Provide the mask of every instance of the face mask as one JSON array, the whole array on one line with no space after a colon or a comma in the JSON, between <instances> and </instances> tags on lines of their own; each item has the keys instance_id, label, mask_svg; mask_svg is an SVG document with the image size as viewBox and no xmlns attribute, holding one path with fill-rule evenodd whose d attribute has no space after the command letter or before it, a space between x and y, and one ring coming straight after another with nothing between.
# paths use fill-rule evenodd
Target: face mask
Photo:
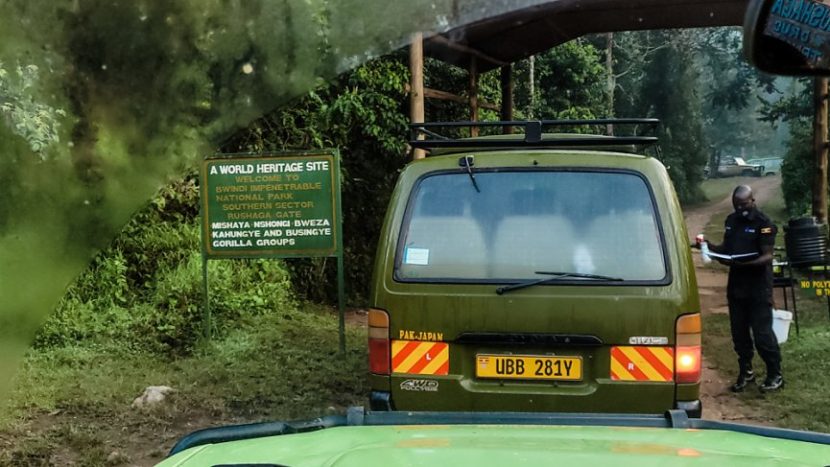
<instances>
[{"instance_id":1,"label":"face mask","mask_svg":"<svg viewBox=\"0 0 830 467\"><path fill-rule=\"evenodd\" d=\"M745 209L741 210L741 209L736 210L736 212L740 215L745 218L747 218L754 212L754 208L748 208L750 209Z\"/></svg>"}]
</instances>

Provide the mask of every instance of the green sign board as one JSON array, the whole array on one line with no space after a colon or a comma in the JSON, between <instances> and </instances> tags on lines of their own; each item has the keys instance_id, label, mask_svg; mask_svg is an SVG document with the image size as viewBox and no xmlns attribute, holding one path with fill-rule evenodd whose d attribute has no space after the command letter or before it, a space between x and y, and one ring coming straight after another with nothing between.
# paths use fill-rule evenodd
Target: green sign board
<instances>
[{"instance_id":1,"label":"green sign board","mask_svg":"<svg viewBox=\"0 0 830 467\"><path fill-rule=\"evenodd\" d=\"M203 245L206 256L210 258L233 257L316 257L338 255L341 243L339 189L339 161L336 153L269 155L255 157L206 159L202 168Z\"/></svg>"}]
</instances>

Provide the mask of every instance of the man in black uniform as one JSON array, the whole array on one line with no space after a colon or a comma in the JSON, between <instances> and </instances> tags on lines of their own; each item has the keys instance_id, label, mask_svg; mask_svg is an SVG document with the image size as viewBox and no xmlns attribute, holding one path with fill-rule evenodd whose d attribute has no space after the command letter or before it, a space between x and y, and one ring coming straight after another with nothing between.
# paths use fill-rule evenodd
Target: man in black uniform
<instances>
[{"instance_id":1,"label":"man in black uniform","mask_svg":"<svg viewBox=\"0 0 830 467\"><path fill-rule=\"evenodd\" d=\"M739 375L735 384L730 387L733 392L740 392L756 378L752 369L753 347L753 336L759 354L766 366L766 378L759 388L764 392L776 391L783 386L780 350L772 328L772 266L774 243L777 229L770 219L757 209L751 188L745 185L735 187L732 197L734 212L726 218L723 244L719 245L708 244L709 250L726 255L757 254L746 259L725 260L716 258L722 263L730 266L727 291L732 338L739 364Z\"/></svg>"}]
</instances>

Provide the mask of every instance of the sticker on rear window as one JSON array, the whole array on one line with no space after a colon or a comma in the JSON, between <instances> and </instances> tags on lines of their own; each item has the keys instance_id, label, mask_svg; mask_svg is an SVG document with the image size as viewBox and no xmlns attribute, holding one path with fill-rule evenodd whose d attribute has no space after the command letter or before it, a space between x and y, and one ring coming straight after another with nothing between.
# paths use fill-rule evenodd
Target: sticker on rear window
<instances>
[{"instance_id":1,"label":"sticker on rear window","mask_svg":"<svg viewBox=\"0 0 830 467\"><path fill-rule=\"evenodd\" d=\"M405 253L404 263L412 265L429 265L429 249L421 248L406 248Z\"/></svg>"}]
</instances>

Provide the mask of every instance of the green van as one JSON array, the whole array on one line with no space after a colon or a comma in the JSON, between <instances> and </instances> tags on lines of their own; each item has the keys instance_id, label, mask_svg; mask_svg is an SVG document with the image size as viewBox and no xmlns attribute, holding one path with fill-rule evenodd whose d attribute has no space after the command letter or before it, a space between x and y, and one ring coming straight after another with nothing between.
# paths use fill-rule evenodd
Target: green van
<instances>
[{"instance_id":1,"label":"green van","mask_svg":"<svg viewBox=\"0 0 830 467\"><path fill-rule=\"evenodd\" d=\"M699 392L701 364L699 297L682 211L665 167L655 158L631 152L638 145L654 142L656 138L542 134L542 128L563 122L527 122L525 135L495 136L459 140L440 138L432 129L443 124L421 124L431 139L412 141L415 146L432 149L432 156L410 163L401 174L390 202L377 250L369 315L370 404L374 410L659 413L678 407L699 418L701 411ZM654 121L616 119L615 125ZM586 123L607 124L606 119Z\"/></svg>"}]
</instances>

